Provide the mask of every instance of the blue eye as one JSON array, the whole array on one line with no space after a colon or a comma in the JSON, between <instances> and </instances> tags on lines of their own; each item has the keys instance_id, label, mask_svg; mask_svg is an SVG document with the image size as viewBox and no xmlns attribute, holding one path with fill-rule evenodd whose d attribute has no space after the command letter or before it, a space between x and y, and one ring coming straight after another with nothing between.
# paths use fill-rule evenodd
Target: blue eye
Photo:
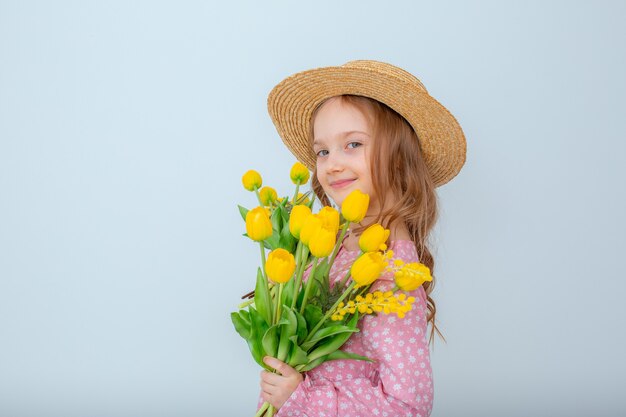
<instances>
[{"instance_id":1,"label":"blue eye","mask_svg":"<svg viewBox=\"0 0 626 417\"><path fill-rule=\"evenodd\" d=\"M360 142L350 142L348 145L349 148L355 148L362 145ZM355 146L351 147L353 146L350 145L357 145Z\"/></svg>"},{"instance_id":2,"label":"blue eye","mask_svg":"<svg viewBox=\"0 0 626 417\"><path fill-rule=\"evenodd\" d=\"M328 153L328 151L326 150L321 150L319 151L318 151L316 155L318 156L318 157L327 155Z\"/></svg>"}]
</instances>

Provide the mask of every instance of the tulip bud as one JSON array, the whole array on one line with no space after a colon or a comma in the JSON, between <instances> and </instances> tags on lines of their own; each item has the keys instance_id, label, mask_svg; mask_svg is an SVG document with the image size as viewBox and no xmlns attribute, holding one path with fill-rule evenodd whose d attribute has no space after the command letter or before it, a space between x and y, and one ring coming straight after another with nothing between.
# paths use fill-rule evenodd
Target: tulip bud
<instances>
[{"instance_id":1,"label":"tulip bud","mask_svg":"<svg viewBox=\"0 0 626 417\"><path fill-rule=\"evenodd\" d=\"M249 211L246 215L246 232L251 239L257 241L262 241L272 236L273 232L272 225L267 210L263 207L258 207Z\"/></svg>"},{"instance_id":2,"label":"tulip bud","mask_svg":"<svg viewBox=\"0 0 626 417\"><path fill-rule=\"evenodd\" d=\"M364 252L371 252L381 250L381 249L387 240L391 231L383 228L380 224L373 224L365 230L359 239L359 245L360 249Z\"/></svg>"},{"instance_id":3,"label":"tulip bud","mask_svg":"<svg viewBox=\"0 0 626 417\"><path fill-rule=\"evenodd\" d=\"M316 231L317 229L322 227L322 221L317 214L311 214L305 219L300 232L300 241L306 245L308 245L310 239Z\"/></svg>"},{"instance_id":4,"label":"tulip bud","mask_svg":"<svg viewBox=\"0 0 626 417\"><path fill-rule=\"evenodd\" d=\"M322 221L324 227L330 230L334 231L335 234L337 234L339 227L339 212L335 209L328 206L324 206L318 214Z\"/></svg>"},{"instance_id":5,"label":"tulip bud","mask_svg":"<svg viewBox=\"0 0 626 417\"><path fill-rule=\"evenodd\" d=\"M289 220L289 228L291 233L294 237L299 239L302 227L307 217L311 215L311 209L307 206L301 205L297 205L292 208Z\"/></svg>"},{"instance_id":6,"label":"tulip bud","mask_svg":"<svg viewBox=\"0 0 626 417\"><path fill-rule=\"evenodd\" d=\"M271 187L267 186L265 186L259 190L259 194L260 198L262 204L266 206L270 206L272 202L276 201L277 199L277 194L276 190Z\"/></svg>"},{"instance_id":7,"label":"tulip bud","mask_svg":"<svg viewBox=\"0 0 626 417\"><path fill-rule=\"evenodd\" d=\"M329 256L333 250L336 242L336 231L334 231L322 226L318 228L311 237L308 244L309 249L312 255L318 258L321 258Z\"/></svg>"},{"instance_id":8,"label":"tulip bud","mask_svg":"<svg viewBox=\"0 0 626 417\"><path fill-rule=\"evenodd\" d=\"M293 254L282 248L278 248L269 253L265 266L265 270L268 277L275 283L285 283L289 281L295 270L295 260Z\"/></svg>"},{"instance_id":9,"label":"tulip bud","mask_svg":"<svg viewBox=\"0 0 626 417\"><path fill-rule=\"evenodd\" d=\"M361 192L360 190L356 189L347 196L342 203L341 208L341 213L346 220L353 223L357 223L361 222L367 213L369 202L369 195Z\"/></svg>"},{"instance_id":10,"label":"tulip bud","mask_svg":"<svg viewBox=\"0 0 626 417\"><path fill-rule=\"evenodd\" d=\"M379 252L369 252L360 256L353 264L351 268L351 276L358 286L365 286L370 284L378 278L388 264L384 260L383 255Z\"/></svg>"},{"instance_id":11,"label":"tulip bud","mask_svg":"<svg viewBox=\"0 0 626 417\"><path fill-rule=\"evenodd\" d=\"M420 263L411 263L403 266L400 270L395 273L394 278L397 286L404 291L412 291L420 287L425 281L432 281L432 277L430 273L430 269L425 265Z\"/></svg>"},{"instance_id":12,"label":"tulip bud","mask_svg":"<svg viewBox=\"0 0 626 417\"><path fill-rule=\"evenodd\" d=\"M297 185L302 185L307 183L309 179L310 175L308 168L300 162L296 162L292 167L290 173L290 177L293 183Z\"/></svg>"},{"instance_id":13,"label":"tulip bud","mask_svg":"<svg viewBox=\"0 0 626 417\"><path fill-rule=\"evenodd\" d=\"M256 189L260 188L262 184L262 180L261 176L257 171L253 170L249 170L243 175L242 180L243 185L245 189L249 191L253 191Z\"/></svg>"}]
</instances>

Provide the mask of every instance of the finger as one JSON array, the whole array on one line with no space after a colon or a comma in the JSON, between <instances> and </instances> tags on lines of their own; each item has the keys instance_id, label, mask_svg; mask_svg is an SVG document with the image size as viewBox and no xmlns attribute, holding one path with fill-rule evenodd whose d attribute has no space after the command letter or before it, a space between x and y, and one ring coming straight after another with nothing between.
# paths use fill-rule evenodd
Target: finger
<instances>
[{"instance_id":1,"label":"finger","mask_svg":"<svg viewBox=\"0 0 626 417\"><path fill-rule=\"evenodd\" d=\"M287 364L275 358L269 356L265 356L263 360L269 366L275 369L282 375L286 377L296 374L299 374L299 372Z\"/></svg>"},{"instance_id":2,"label":"finger","mask_svg":"<svg viewBox=\"0 0 626 417\"><path fill-rule=\"evenodd\" d=\"M262 392L262 399L267 402L271 402L272 399L270 394L266 392Z\"/></svg>"},{"instance_id":3,"label":"finger","mask_svg":"<svg viewBox=\"0 0 626 417\"><path fill-rule=\"evenodd\" d=\"M270 396L275 395L280 389L279 387L268 384L264 382L261 384L261 388L262 392Z\"/></svg>"},{"instance_id":4,"label":"finger","mask_svg":"<svg viewBox=\"0 0 626 417\"><path fill-rule=\"evenodd\" d=\"M268 384L276 386L282 384L282 381L284 381L285 377L275 373L265 372L261 377L262 381Z\"/></svg>"}]
</instances>

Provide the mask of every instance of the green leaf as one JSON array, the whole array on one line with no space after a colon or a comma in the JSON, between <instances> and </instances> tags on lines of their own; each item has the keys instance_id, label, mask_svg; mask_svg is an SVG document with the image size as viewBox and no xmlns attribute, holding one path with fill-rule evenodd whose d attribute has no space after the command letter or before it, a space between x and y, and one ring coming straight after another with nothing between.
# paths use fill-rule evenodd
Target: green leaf
<instances>
[{"instance_id":1,"label":"green leaf","mask_svg":"<svg viewBox=\"0 0 626 417\"><path fill-rule=\"evenodd\" d=\"M314 334L309 341L301 345L304 350L309 351L317 343L324 339L337 335L341 335L346 334L345 340L347 340L351 333L359 332L359 328L355 329L345 325L332 325L327 327L323 327ZM338 345L337 349L340 347Z\"/></svg>"},{"instance_id":2,"label":"green leaf","mask_svg":"<svg viewBox=\"0 0 626 417\"><path fill-rule=\"evenodd\" d=\"M278 349L278 354L277 358L282 361L285 361L290 350L290 338L297 335L297 317L291 308L287 305L283 305L281 315L282 318L281 323L286 323L280 327L280 343Z\"/></svg>"},{"instance_id":3,"label":"green leaf","mask_svg":"<svg viewBox=\"0 0 626 417\"><path fill-rule=\"evenodd\" d=\"M239 205L238 204L238 208L240 213L245 223L247 212L248 214L249 209L246 208Z\"/></svg>"},{"instance_id":4,"label":"green leaf","mask_svg":"<svg viewBox=\"0 0 626 417\"><path fill-rule=\"evenodd\" d=\"M238 310L240 311L231 313L231 320L236 330L241 337L247 340L250 338L250 328L251 326L249 312L246 310Z\"/></svg>"},{"instance_id":5,"label":"green leaf","mask_svg":"<svg viewBox=\"0 0 626 417\"><path fill-rule=\"evenodd\" d=\"M314 278L316 284L319 289L319 296L321 305L330 307L329 305L330 288L328 274L329 269L328 258L324 258L324 260L318 264L316 269Z\"/></svg>"},{"instance_id":6,"label":"green leaf","mask_svg":"<svg viewBox=\"0 0 626 417\"><path fill-rule=\"evenodd\" d=\"M337 350L346 342L353 332L359 331L357 327L348 332L342 332L336 333L329 337L325 337L314 350L308 353L309 360L314 360L323 356L331 354ZM358 313L356 313L349 323L356 324L356 321L358 321ZM302 349L308 350L303 344Z\"/></svg>"},{"instance_id":7,"label":"green leaf","mask_svg":"<svg viewBox=\"0 0 626 417\"><path fill-rule=\"evenodd\" d=\"M280 205L279 205L278 209L280 212L283 223L288 225L290 215L285 206L286 200L283 200L282 204Z\"/></svg>"},{"instance_id":8,"label":"green leaf","mask_svg":"<svg viewBox=\"0 0 626 417\"><path fill-rule=\"evenodd\" d=\"M280 233L279 246L284 249L292 253L295 251L296 244L296 240L291 234L288 223L285 223Z\"/></svg>"},{"instance_id":9,"label":"green leaf","mask_svg":"<svg viewBox=\"0 0 626 417\"><path fill-rule=\"evenodd\" d=\"M251 323L250 332L250 337L248 340L248 344L254 360L261 366L267 370L271 370L262 360L266 354L262 345L262 339L268 328L268 326L265 320L253 307L249 309Z\"/></svg>"},{"instance_id":10,"label":"green leaf","mask_svg":"<svg viewBox=\"0 0 626 417\"><path fill-rule=\"evenodd\" d=\"M350 352L340 350L336 350L336 351L329 354L325 356L325 361L345 359L363 360L369 362L373 362L375 361L365 356L363 356Z\"/></svg>"},{"instance_id":11,"label":"green leaf","mask_svg":"<svg viewBox=\"0 0 626 417\"><path fill-rule=\"evenodd\" d=\"M265 240L264 241L264 245L267 249L272 250L276 249L276 248L280 247L280 232L276 230L274 230L272 236L271 236Z\"/></svg>"},{"instance_id":12,"label":"green leaf","mask_svg":"<svg viewBox=\"0 0 626 417\"><path fill-rule=\"evenodd\" d=\"M275 209L272 213L270 218L272 226L274 231L276 231L280 232L282 229L282 220L280 212L280 209Z\"/></svg>"},{"instance_id":13,"label":"green leaf","mask_svg":"<svg viewBox=\"0 0 626 417\"><path fill-rule=\"evenodd\" d=\"M281 304L285 304L289 306L290 306L292 301L293 295L293 290L295 285L295 281L292 277L288 282L284 284L282 295L282 299L280 301Z\"/></svg>"},{"instance_id":14,"label":"green leaf","mask_svg":"<svg viewBox=\"0 0 626 417\"><path fill-rule=\"evenodd\" d=\"M294 342L299 345L304 341L308 334L307 325L305 318L297 310L293 312L296 314L297 320L297 340Z\"/></svg>"},{"instance_id":15,"label":"green leaf","mask_svg":"<svg viewBox=\"0 0 626 417\"><path fill-rule=\"evenodd\" d=\"M262 338L262 345L267 355L276 358L279 344L278 338L279 336L278 331L279 325L277 324L270 327L264 334Z\"/></svg>"},{"instance_id":16,"label":"green leaf","mask_svg":"<svg viewBox=\"0 0 626 417\"><path fill-rule=\"evenodd\" d=\"M321 357L314 360L309 360L309 361L306 365L302 365L295 367L299 372L303 372L308 371L318 366L324 362L325 361L325 357Z\"/></svg>"},{"instance_id":17,"label":"green leaf","mask_svg":"<svg viewBox=\"0 0 626 417\"><path fill-rule=\"evenodd\" d=\"M324 314L319 306L312 304L307 304L304 311L304 317L306 321L308 328L308 332L323 318Z\"/></svg>"},{"instance_id":18,"label":"green leaf","mask_svg":"<svg viewBox=\"0 0 626 417\"><path fill-rule=\"evenodd\" d=\"M267 284L266 280L263 275L261 268L258 268L254 299L255 307L268 326L272 323L272 307L271 298L269 293Z\"/></svg>"},{"instance_id":19,"label":"green leaf","mask_svg":"<svg viewBox=\"0 0 626 417\"><path fill-rule=\"evenodd\" d=\"M290 338L291 342L291 351L290 351L287 363L293 367L304 364L308 363L308 357L305 351L298 346L296 342L298 337L294 335Z\"/></svg>"}]
</instances>

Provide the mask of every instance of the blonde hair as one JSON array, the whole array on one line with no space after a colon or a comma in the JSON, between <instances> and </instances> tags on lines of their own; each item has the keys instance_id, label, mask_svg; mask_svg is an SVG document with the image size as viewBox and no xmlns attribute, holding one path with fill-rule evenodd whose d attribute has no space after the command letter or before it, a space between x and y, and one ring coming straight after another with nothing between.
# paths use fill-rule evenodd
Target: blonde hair
<instances>
[{"instance_id":1,"label":"blonde hair","mask_svg":"<svg viewBox=\"0 0 626 417\"><path fill-rule=\"evenodd\" d=\"M374 221L387 227L399 220L404 222L416 247L419 261L430 268L434 280L423 284L427 299L427 323L431 324L429 344L433 342L435 331L445 341L435 322L436 308L435 303L430 295L434 289L435 282L434 267L434 259L428 247L428 239L438 217L437 200L434 183L423 160L418 138L416 132L404 118L385 104L363 96L344 95L338 96L342 103L349 104L356 108L368 119L374 138L371 154L370 167L374 191L379 199L382 210ZM312 177L312 189L323 205L330 205L330 200L317 179L317 168ZM324 101L313 111L310 136L312 143L313 133L313 122ZM394 202L386 202L386 193L382 191L391 190ZM359 233L368 225L365 225L355 231Z\"/></svg>"}]
</instances>

